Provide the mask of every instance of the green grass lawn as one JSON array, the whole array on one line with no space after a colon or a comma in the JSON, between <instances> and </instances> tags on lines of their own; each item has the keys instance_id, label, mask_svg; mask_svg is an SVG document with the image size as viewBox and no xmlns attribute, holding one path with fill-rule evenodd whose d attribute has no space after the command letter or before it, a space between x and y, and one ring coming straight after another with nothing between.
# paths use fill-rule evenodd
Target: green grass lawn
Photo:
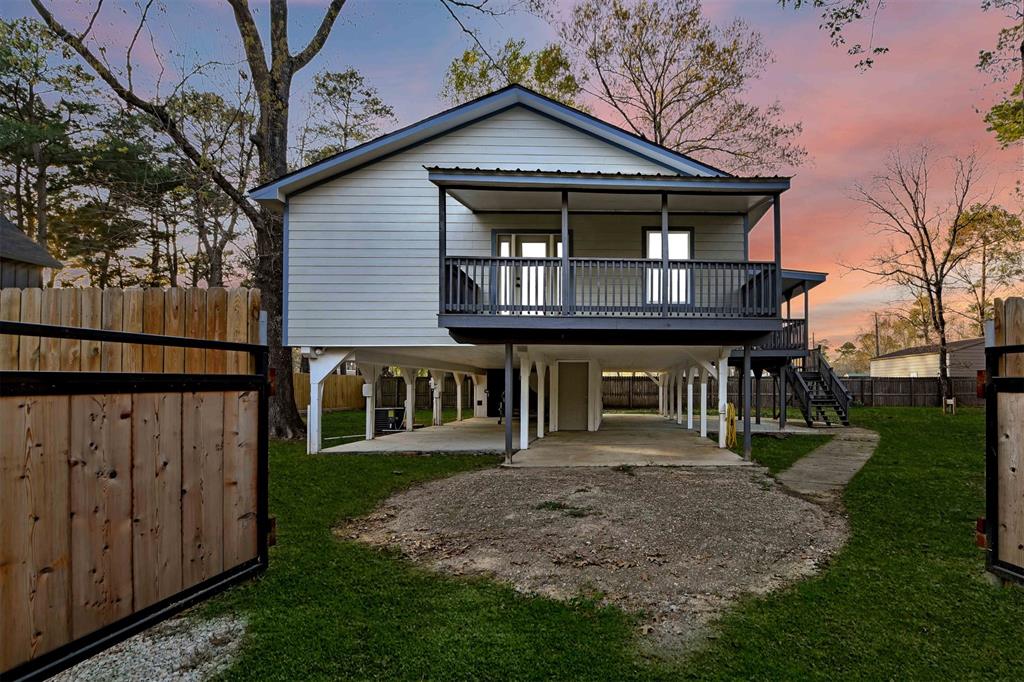
<instances>
[{"instance_id":1,"label":"green grass lawn","mask_svg":"<svg viewBox=\"0 0 1024 682\"><path fill-rule=\"evenodd\" d=\"M1014 679L1024 667L1024 589L995 589L983 578L983 556L973 545L974 518L983 512L983 413L965 409L955 418L942 416L936 409L857 409L853 423L880 431L879 451L852 482L844 497L852 527L851 541L824 573L771 596L746 599L720 622L721 633L705 650L686 660L669 663L645 661L635 651L630 616L580 600L569 604L521 596L489 580L447 578L422 570L396 556L331 536L331 527L341 519L367 512L393 491L425 479L495 465L496 457L306 456L301 444L273 443L271 455L271 509L278 519L278 539L267 575L212 600L205 612L237 611L249 618L249 633L239 660L225 677L252 679L400 678L626 679L679 678ZM795 437L783 440L755 438L754 456L772 467L797 456L782 449L808 445ZM351 418L351 433L362 429L360 418L338 416L338 429Z\"/></svg>"},{"instance_id":2,"label":"green grass lawn","mask_svg":"<svg viewBox=\"0 0 1024 682\"><path fill-rule=\"evenodd\" d=\"M782 438L772 435L755 433L751 435L752 447L752 460L768 468L771 474L776 474L789 468L795 462L830 440L833 436L824 434L793 434ZM736 447L732 448L733 452L742 455L743 448L742 439L742 434L738 434L738 442Z\"/></svg>"},{"instance_id":3,"label":"green grass lawn","mask_svg":"<svg viewBox=\"0 0 1024 682\"><path fill-rule=\"evenodd\" d=\"M338 410L323 413L321 430L324 448L349 442L357 439L349 438L343 436L357 436L362 437L365 433L365 411ZM415 424L429 426L432 422L432 410L416 410ZM447 423L456 420L456 412L454 408L442 409L442 422ZM464 408L462 417L469 418L472 414L470 408Z\"/></svg>"}]
</instances>

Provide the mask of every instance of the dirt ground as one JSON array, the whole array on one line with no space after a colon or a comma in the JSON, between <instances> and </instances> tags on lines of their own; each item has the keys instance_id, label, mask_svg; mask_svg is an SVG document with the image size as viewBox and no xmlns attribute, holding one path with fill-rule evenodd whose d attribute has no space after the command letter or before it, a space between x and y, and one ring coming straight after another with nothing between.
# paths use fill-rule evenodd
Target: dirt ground
<instances>
[{"instance_id":1,"label":"dirt ground","mask_svg":"<svg viewBox=\"0 0 1024 682\"><path fill-rule=\"evenodd\" d=\"M376 512L337 529L341 536L399 549L404 555L449 574L488 574L525 592L564 600L583 595L599 598L640 616L641 640L652 654L674 654L689 650L705 639L710 621L741 594L768 592L812 573L844 544L848 528L843 516L789 494L759 467L713 468L645 468L497 469L472 472L424 484L392 496Z\"/></svg>"}]
</instances>

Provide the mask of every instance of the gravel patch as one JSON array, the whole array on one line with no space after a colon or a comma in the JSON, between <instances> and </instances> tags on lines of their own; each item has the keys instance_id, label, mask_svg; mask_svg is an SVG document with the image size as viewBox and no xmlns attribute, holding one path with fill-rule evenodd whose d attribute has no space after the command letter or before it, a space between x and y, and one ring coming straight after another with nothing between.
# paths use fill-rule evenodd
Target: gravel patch
<instances>
[{"instance_id":1,"label":"gravel patch","mask_svg":"<svg viewBox=\"0 0 1024 682\"><path fill-rule=\"evenodd\" d=\"M231 616L202 620L187 616L180 616L166 621L136 635L51 678L58 682L89 680L145 682L168 681L197 681L209 679L227 668L240 648L245 631L245 621Z\"/></svg>"},{"instance_id":2,"label":"gravel patch","mask_svg":"<svg viewBox=\"0 0 1024 682\"><path fill-rule=\"evenodd\" d=\"M337 530L338 535L400 550L404 555L448 574L489 574L523 592L567 600L584 594L638 614L644 648L655 654L674 654L690 650L710 635L710 622L741 595L767 592L815 572L845 541L849 530L843 516L788 493L760 468L620 468L612 469L496 469L471 472L420 485L391 497L371 515L352 521Z\"/></svg>"}]
</instances>

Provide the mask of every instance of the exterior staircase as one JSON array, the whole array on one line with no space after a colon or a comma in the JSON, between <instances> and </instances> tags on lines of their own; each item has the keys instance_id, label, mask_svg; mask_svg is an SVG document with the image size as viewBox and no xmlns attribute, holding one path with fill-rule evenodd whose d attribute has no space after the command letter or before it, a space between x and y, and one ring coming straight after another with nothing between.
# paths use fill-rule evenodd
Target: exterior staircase
<instances>
[{"instance_id":1,"label":"exterior staircase","mask_svg":"<svg viewBox=\"0 0 1024 682\"><path fill-rule=\"evenodd\" d=\"M818 347L810 351L801 364L789 364L784 367L788 382L792 387L795 402L800 409L807 425L812 426L817 422L830 426L834 424L849 426L849 411L851 400L851 395L829 364Z\"/></svg>"}]
</instances>

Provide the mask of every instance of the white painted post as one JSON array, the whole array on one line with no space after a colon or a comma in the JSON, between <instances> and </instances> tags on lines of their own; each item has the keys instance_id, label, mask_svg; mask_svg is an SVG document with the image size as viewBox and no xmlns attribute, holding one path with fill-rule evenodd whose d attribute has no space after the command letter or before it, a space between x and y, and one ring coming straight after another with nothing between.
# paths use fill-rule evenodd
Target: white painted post
<instances>
[{"instance_id":1,"label":"white painted post","mask_svg":"<svg viewBox=\"0 0 1024 682\"><path fill-rule=\"evenodd\" d=\"M443 370L431 370L430 373L433 379L432 398L432 425L439 426L443 424L442 405L443 381L445 373Z\"/></svg>"},{"instance_id":2,"label":"white painted post","mask_svg":"<svg viewBox=\"0 0 1024 682\"><path fill-rule=\"evenodd\" d=\"M718 368L718 392L719 426L719 448L726 448L726 418L728 395L727 396L728 380L728 354L723 350L717 364Z\"/></svg>"},{"instance_id":3,"label":"white painted post","mask_svg":"<svg viewBox=\"0 0 1024 682\"><path fill-rule=\"evenodd\" d=\"M520 450L528 450L529 432L529 378L532 364L529 356L521 353L520 358ZM511 419L511 414L506 417Z\"/></svg>"},{"instance_id":4,"label":"white painted post","mask_svg":"<svg viewBox=\"0 0 1024 682\"><path fill-rule=\"evenodd\" d=\"M400 367L399 369L406 385L405 412L406 430L410 432L414 430L415 416L415 391L416 377L419 369L410 367Z\"/></svg>"},{"instance_id":5,"label":"white painted post","mask_svg":"<svg viewBox=\"0 0 1024 682\"><path fill-rule=\"evenodd\" d=\"M700 436L706 438L707 436L707 380L708 374L707 369L702 367L700 371Z\"/></svg>"},{"instance_id":6,"label":"white painted post","mask_svg":"<svg viewBox=\"0 0 1024 682\"><path fill-rule=\"evenodd\" d=\"M487 379L486 375L479 374L472 374L473 388L473 398L474 402L472 412L474 417L487 417Z\"/></svg>"},{"instance_id":7,"label":"white painted post","mask_svg":"<svg viewBox=\"0 0 1024 682\"><path fill-rule=\"evenodd\" d=\"M694 395L693 386L696 370L696 368L692 367L687 370L687 428L692 431L694 427L693 420L693 401Z\"/></svg>"},{"instance_id":8,"label":"white painted post","mask_svg":"<svg viewBox=\"0 0 1024 682\"><path fill-rule=\"evenodd\" d=\"M558 407L559 375L557 362L553 362L550 368L550 396L549 419L549 432L558 432Z\"/></svg>"},{"instance_id":9,"label":"white painted post","mask_svg":"<svg viewBox=\"0 0 1024 682\"><path fill-rule=\"evenodd\" d=\"M456 384L456 421L462 421L462 406L463 402L462 398L463 388L463 382L465 377L465 373L459 372L453 372L453 376Z\"/></svg>"},{"instance_id":10,"label":"white painted post","mask_svg":"<svg viewBox=\"0 0 1024 682\"><path fill-rule=\"evenodd\" d=\"M540 360L536 362L537 373L538 395L538 409L536 425L538 438L544 438L544 434L545 394L545 385L546 363Z\"/></svg>"},{"instance_id":11,"label":"white painted post","mask_svg":"<svg viewBox=\"0 0 1024 682\"><path fill-rule=\"evenodd\" d=\"M312 372L310 374L310 399L307 411L307 454L317 454L322 447L321 432L322 406L322 381L314 381L314 376Z\"/></svg>"},{"instance_id":12,"label":"white painted post","mask_svg":"<svg viewBox=\"0 0 1024 682\"><path fill-rule=\"evenodd\" d=\"M364 383L365 409L365 440L373 440L375 433L375 419L376 397L375 393L376 379L380 369L380 365L376 364L362 363L358 363L359 369L363 377Z\"/></svg>"},{"instance_id":13,"label":"white painted post","mask_svg":"<svg viewBox=\"0 0 1024 682\"><path fill-rule=\"evenodd\" d=\"M682 425L683 421L682 395L683 393L683 373L685 370L676 369L676 389L677 393L676 398L676 417L677 425Z\"/></svg>"},{"instance_id":14,"label":"white painted post","mask_svg":"<svg viewBox=\"0 0 1024 682\"><path fill-rule=\"evenodd\" d=\"M659 399L658 412L659 416L664 414L664 376L660 372L657 376L658 388L659 394L658 392Z\"/></svg>"}]
</instances>

